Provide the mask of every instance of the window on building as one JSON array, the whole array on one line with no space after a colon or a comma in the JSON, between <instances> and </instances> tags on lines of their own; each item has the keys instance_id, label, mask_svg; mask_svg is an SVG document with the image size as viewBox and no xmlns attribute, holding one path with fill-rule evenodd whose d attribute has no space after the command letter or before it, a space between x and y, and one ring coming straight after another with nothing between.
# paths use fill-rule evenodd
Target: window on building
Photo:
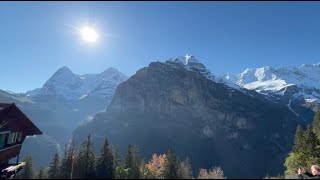
<instances>
[{"instance_id":1,"label":"window on building","mask_svg":"<svg viewBox=\"0 0 320 180\"><path fill-rule=\"evenodd\" d=\"M22 138L22 133L20 131L18 134L18 142L21 142Z\"/></svg>"},{"instance_id":2,"label":"window on building","mask_svg":"<svg viewBox=\"0 0 320 180\"><path fill-rule=\"evenodd\" d=\"M13 132L9 134L8 139L8 144L12 144L16 142L18 138L17 135L18 137L18 132Z\"/></svg>"},{"instance_id":3,"label":"window on building","mask_svg":"<svg viewBox=\"0 0 320 180\"><path fill-rule=\"evenodd\" d=\"M6 144L13 144L17 142L21 142L22 138L22 133L20 132L12 132L10 133L0 134L0 149L2 149L5 145ZM7 141L6 139L7 137Z\"/></svg>"},{"instance_id":4,"label":"window on building","mask_svg":"<svg viewBox=\"0 0 320 180\"><path fill-rule=\"evenodd\" d=\"M17 140L17 132L14 132L13 138L13 142L14 144Z\"/></svg>"},{"instance_id":5,"label":"window on building","mask_svg":"<svg viewBox=\"0 0 320 180\"><path fill-rule=\"evenodd\" d=\"M15 132L15 142L18 142L19 136L19 132Z\"/></svg>"},{"instance_id":6,"label":"window on building","mask_svg":"<svg viewBox=\"0 0 320 180\"><path fill-rule=\"evenodd\" d=\"M0 149L4 149L3 148L5 144L5 138L6 134L0 134Z\"/></svg>"},{"instance_id":7,"label":"window on building","mask_svg":"<svg viewBox=\"0 0 320 180\"><path fill-rule=\"evenodd\" d=\"M13 138L14 133L10 133L8 136L8 139L7 144L12 144Z\"/></svg>"}]
</instances>

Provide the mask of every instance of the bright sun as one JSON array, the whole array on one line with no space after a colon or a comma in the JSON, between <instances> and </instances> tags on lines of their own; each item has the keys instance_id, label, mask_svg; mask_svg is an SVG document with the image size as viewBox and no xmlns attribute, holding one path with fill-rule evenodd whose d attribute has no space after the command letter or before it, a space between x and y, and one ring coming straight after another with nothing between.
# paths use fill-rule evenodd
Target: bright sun
<instances>
[{"instance_id":1,"label":"bright sun","mask_svg":"<svg viewBox=\"0 0 320 180\"><path fill-rule=\"evenodd\" d=\"M80 31L81 37L84 41L92 43L97 41L98 37L98 34L95 29L91 27L86 26L80 29Z\"/></svg>"}]
</instances>

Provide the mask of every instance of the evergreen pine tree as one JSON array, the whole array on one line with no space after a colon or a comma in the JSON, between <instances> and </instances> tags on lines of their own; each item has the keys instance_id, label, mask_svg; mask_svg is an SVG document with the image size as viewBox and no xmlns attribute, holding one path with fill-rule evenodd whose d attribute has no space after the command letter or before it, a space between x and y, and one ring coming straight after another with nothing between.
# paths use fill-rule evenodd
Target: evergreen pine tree
<instances>
[{"instance_id":1,"label":"evergreen pine tree","mask_svg":"<svg viewBox=\"0 0 320 180\"><path fill-rule=\"evenodd\" d=\"M114 150L114 166L115 168L121 165L121 162L119 149L118 145L115 145Z\"/></svg>"},{"instance_id":2,"label":"evergreen pine tree","mask_svg":"<svg viewBox=\"0 0 320 180\"><path fill-rule=\"evenodd\" d=\"M120 167L121 166L121 162L119 149L118 145L115 145L114 148L114 167L113 165L114 169L114 178L116 178L116 174L117 170L116 172L117 167Z\"/></svg>"},{"instance_id":3,"label":"evergreen pine tree","mask_svg":"<svg viewBox=\"0 0 320 180\"><path fill-rule=\"evenodd\" d=\"M45 169L42 167L41 167L37 176L37 179L46 179L47 178L46 175Z\"/></svg>"},{"instance_id":4,"label":"evergreen pine tree","mask_svg":"<svg viewBox=\"0 0 320 180\"><path fill-rule=\"evenodd\" d=\"M133 150L132 146L129 144L128 147L126 155L125 160L124 168L132 168L134 165Z\"/></svg>"},{"instance_id":5,"label":"evergreen pine tree","mask_svg":"<svg viewBox=\"0 0 320 180\"><path fill-rule=\"evenodd\" d=\"M189 158L187 157L183 162L182 160L180 167L181 171L181 175L179 176L183 179L192 179L192 169Z\"/></svg>"},{"instance_id":6,"label":"evergreen pine tree","mask_svg":"<svg viewBox=\"0 0 320 180\"><path fill-rule=\"evenodd\" d=\"M114 176L114 159L112 151L112 149L107 138L106 138L103 146L101 149L101 154L99 158L98 157L97 168L97 176L98 178L107 179L112 179Z\"/></svg>"},{"instance_id":7,"label":"evergreen pine tree","mask_svg":"<svg viewBox=\"0 0 320 180\"><path fill-rule=\"evenodd\" d=\"M128 169L124 169L122 166L118 166L115 171L115 179L128 179L129 175Z\"/></svg>"},{"instance_id":8,"label":"evergreen pine tree","mask_svg":"<svg viewBox=\"0 0 320 180\"><path fill-rule=\"evenodd\" d=\"M288 177L294 174L296 174L297 169L301 166L302 167L309 167L313 164L317 164L320 160L320 149L319 151L320 142L313 130L312 126L308 126L306 130L303 132L300 126L296 129L296 133L294 141L294 146L293 150L286 159L285 164L286 169L285 173Z\"/></svg>"},{"instance_id":9,"label":"evergreen pine tree","mask_svg":"<svg viewBox=\"0 0 320 180\"><path fill-rule=\"evenodd\" d=\"M319 140L320 140L320 108L316 113L316 114L313 121L313 130Z\"/></svg>"},{"instance_id":10,"label":"evergreen pine tree","mask_svg":"<svg viewBox=\"0 0 320 180\"><path fill-rule=\"evenodd\" d=\"M21 176L22 179L33 179L34 175L33 165L32 163L32 159L31 155L27 155L24 159L25 164L26 163L25 165L22 173Z\"/></svg>"},{"instance_id":11,"label":"evergreen pine tree","mask_svg":"<svg viewBox=\"0 0 320 180\"><path fill-rule=\"evenodd\" d=\"M134 155L133 148L129 143L125 159L124 169L126 170L128 175L128 179L134 179L134 177L135 175L133 170L135 165L134 162Z\"/></svg>"},{"instance_id":12,"label":"evergreen pine tree","mask_svg":"<svg viewBox=\"0 0 320 180\"><path fill-rule=\"evenodd\" d=\"M133 179L137 179L141 178L141 163L142 163L139 155L139 151L137 146L134 146L133 149L133 165L132 169L133 173Z\"/></svg>"},{"instance_id":13,"label":"evergreen pine tree","mask_svg":"<svg viewBox=\"0 0 320 180\"><path fill-rule=\"evenodd\" d=\"M128 171L128 178L131 179L139 179L141 176L141 160L139 156L138 147L136 146L132 147L129 143L126 155L125 160L124 168Z\"/></svg>"},{"instance_id":14,"label":"evergreen pine tree","mask_svg":"<svg viewBox=\"0 0 320 180\"><path fill-rule=\"evenodd\" d=\"M176 164L178 165L176 165L177 169L177 178L175 179L182 179L181 162L182 163L180 160L180 158L176 156L177 160Z\"/></svg>"},{"instance_id":15,"label":"evergreen pine tree","mask_svg":"<svg viewBox=\"0 0 320 180\"><path fill-rule=\"evenodd\" d=\"M305 160L301 159L302 153L296 153L290 152L288 156L285 161L284 166L286 167L285 174L286 176L290 176L295 175L297 174L297 170L300 166L302 167L306 167Z\"/></svg>"},{"instance_id":16,"label":"evergreen pine tree","mask_svg":"<svg viewBox=\"0 0 320 180\"><path fill-rule=\"evenodd\" d=\"M72 156L71 150L71 146L68 150L67 144L66 146L65 144L64 155L61 161L60 170L60 178L67 179L69 179L71 175L71 164L72 159L71 154Z\"/></svg>"},{"instance_id":17,"label":"evergreen pine tree","mask_svg":"<svg viewBox=\"0 0 320 180\"><path fill-rule=\"evenodd\" d=\"M295 136L294 139L294 143L293 150L291 156L292 156L291 159L292 160L294 159L294 162L293 161L288 161L287 163L289 162L293 162L294 164L298 164L298 165L295 169L299 167L299 166L303 166L303 167L307 165L306 162L307 157L308 159L308 155L307 155L305 150L307 145L306 142L305 130L304 132L299 124L296 130ZM288 165L292 167L292 165L289 165L288 163ZM291 171L293 171L292 169Z\"/></svg>"},{"instance_id":18,"label":"evergreen pine tree","mask_svg":"<svg viewBox=\"0 0 320 180\"><path fill-rule=\"evenodd\" d=\"M166 156L165 166L163 174L164 179L177 179L179 176L179 167L177 158L174 152L170 149L169 149Z\"/></svg>"},{"instance_id":19,"label":"evergreen pine tree","mask_svg":"<svg viewBox=\"0 0 320 180\"><path fill-rule=\"evenodd\" d=\"M312 129L313 129L312 126L308 126L308 127L305 133L304 138L305 136L306 147L303 152L304 152L306 159L308 165L311 165L315 163L319 160L320 156L320 152L318 148L317 148L320 144L319 140L316 136Z\"/></svg>"},{"instance_id":20,"label":"evergreen pine tree","mask_svg":"<svg viewBox=\"0 0 320 180\"><path fill-rule=\"evenodd\" d=\"M300 125L297 126L299 127L297 127L295 135L294 140L293 152L300 152L302 151L304 147L303 148L304 144L304 138L303 131Z\"/></svg>"},{"instance_id":21,"label":"evergreen pine tree","mask_svg":"<svg viewBox=\"0 0 320 180\"><path fill-rule=\"evenodd\" d=\"M91 139L91 135L89 134L86 141L84 141L81 145L79 152L78 158L76 162L76 166L77 178L84 178L91 179L96 177L95 160L95 154L94 147L93 143Z\"/></svg>"},{"instance_id":22,"label":"evergreen pine tree","mask_svg":"<svg viewBox=\"0 0 320 180\"><path fill-rule=\"evenodd\" d=\"M51 179L58 179L60 176L59 172L60 166L60 161L59 154L56 152L54 155L54 156L49 167L48 172L48 178Z\"/></svg>"}]
</instances>

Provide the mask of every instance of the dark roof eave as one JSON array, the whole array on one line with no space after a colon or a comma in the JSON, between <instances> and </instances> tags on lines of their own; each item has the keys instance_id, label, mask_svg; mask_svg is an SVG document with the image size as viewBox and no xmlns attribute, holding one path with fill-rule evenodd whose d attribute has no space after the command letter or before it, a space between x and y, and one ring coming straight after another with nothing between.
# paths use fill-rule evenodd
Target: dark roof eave
<instances>
[{"instance_id":1,"label":"dark roof eave","mask_svg":"<svg viewBox=\"0 0 320 180\"><path fill-rule=\"evenodd\" d=\"M29 121L32 125L33 126L32 131L34 132L30 133L25 134L28 136L37 135L41 135L44 133L28 118L15 104L14 102L12 105L15 106L18 111L20 111L20 112L24 117L25 119Z\"/></svg>"}]
</instances>

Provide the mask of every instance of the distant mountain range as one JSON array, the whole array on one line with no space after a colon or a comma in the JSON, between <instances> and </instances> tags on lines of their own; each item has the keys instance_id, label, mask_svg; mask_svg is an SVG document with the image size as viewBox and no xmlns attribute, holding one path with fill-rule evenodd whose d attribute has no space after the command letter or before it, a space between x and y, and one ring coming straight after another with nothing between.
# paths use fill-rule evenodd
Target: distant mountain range
<instances>
[{"instance_id":1,"label":"distant mountain range","mask_svg":"<svg viewBox=\"0 0 320 180\"><path fill-rule=\"evenodd\" d=\"M320 63L316 64L310 65L303 65L299 67L291 67L273 68L268 66L254 69L247 69L243 72L236 75L232 74L228 74L224 75L224 79L245 88L259 91L267 91L282 94L286 87L296 85L296 86L311 89L320 89L320 83L318 81L320 74ZM319 93L316 97L319 98Z\"/></svg>"},{"instance_id":2,"label":"distant mountain range","mask_svg":"<svg viewBox=\"0 0 320 180\"><path fill-rule=\"evenodd\" d=\"M80 75L74 74L68 67L63 67L56 71L41 88L18 94L0 90L0 102L15 102L35 123L44 132L43 136L28 138L23 147L22 154L30 153L35 157L36 167L48 165L54 152L61 150L65 144L69 143L73 130L79 144L90 132L95 140L95 145L99 147L107 135L113 144L119 144L123 153L128 143L139 145L144 156L151 156L151 153L164 153L169 147L173 147L181 155L187 155L192 159L194 170L202 167L209 168L213 165L221 165L228 177L262 177L267 174L276 175L282 171L284 158L291 148L293 135L297 124L305 125L312 119L315 110L319 108L320 100L320 64L278 68L267 67L248 69L238 74L213 74L199 61L192 54L168 59L162 62L152 62L146 67L142 68L129 78L114 68L109 68L99 74L88 74ZM263 162L263 166L256 166L256 162ZM235 175L233 169L238 169Z\"/></svg>"},{"instance_id":3,"label":"distant mountain range","mask_svg":"<svg viewBox=\"0 0 320 180\"><path fill-rule=\"evenodd\" d=\"M235 88L243 88L255 91L266 96L270 99L287 105L290 110L295 114L306 121L310 121L313 116L313 111L319 108L320 100L320 63L316 64L308 65L305 64L299 67L285 67L279 68L265 67L253 69L247 69L243 72L239 74L227 74L221 75L216 79Z\"/></svg>"},{"instance_id":4,"label":"distant mountain range","mask_svg":"<svg viewBox=\"0 0 320 180\"><path fill-rule=\"evenodd\" d=\"M73 130L82 123L89 121L95 113L105 110L112 98L116 88L119 84L127 79L124 74L113 68L109 68L99 74L90 74L80 75L74 74L68 67L62 67L40 88L23 93L16 93L0 91L0 102L16 103L32 120L44 133L44 135L35 137L29 137L22 148L22 156L31 153L37 169L41 166L48 165L54 152L63 150L65 144L69 143Z\"/></svg>"},{"instance_id":5,"label":"distant mountain range","mask_svg":"<svg viewBox=\"0 0 320 180\"><path fill-rule=\"evenodd\" d=\"M87 98L91 96L99 96L103 98L110 99L113 95L114 91L118 84L119 84L128 78L125 75L113 68L109 68L103 72L99 74L90 74L78 75L73 73L70 69L66 67L62 67L44 84L42 88L40 88L26 92L27 96L35 97L50 96L62 97L67 100L74 101L81 100Z\"/></svg>"}]
</instances>

